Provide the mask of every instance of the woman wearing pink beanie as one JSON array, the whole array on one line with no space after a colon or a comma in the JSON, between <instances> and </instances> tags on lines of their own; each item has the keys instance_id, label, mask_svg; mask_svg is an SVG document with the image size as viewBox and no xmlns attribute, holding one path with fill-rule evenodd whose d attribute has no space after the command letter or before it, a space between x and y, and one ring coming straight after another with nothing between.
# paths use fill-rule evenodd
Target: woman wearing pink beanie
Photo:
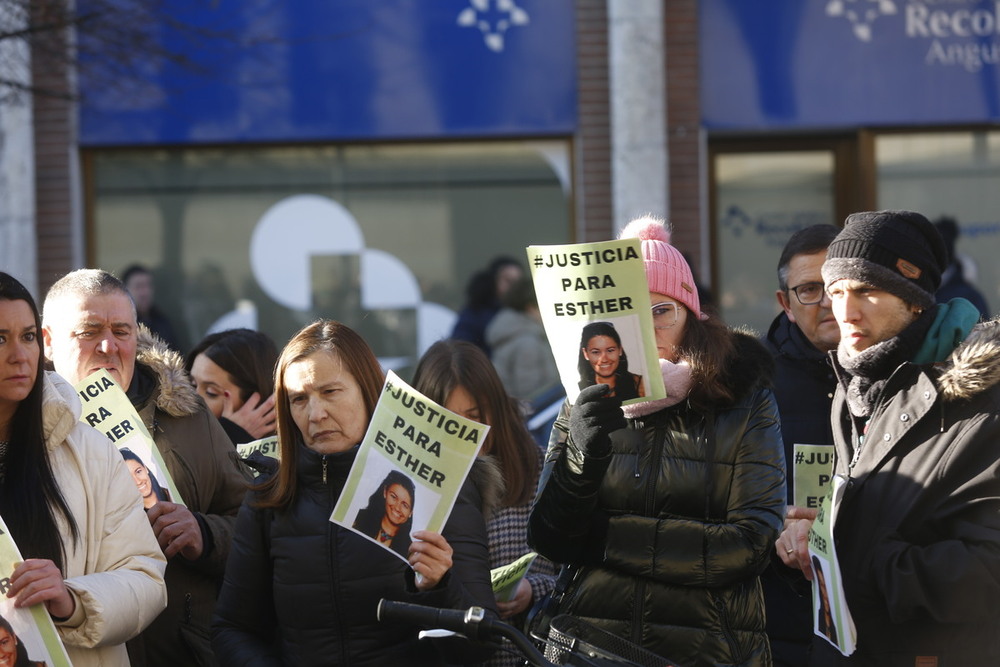
<instances>
[{"instance_id":1,"label":"woman wearing pink beanie","mask_svg":"<svg viewBox=\"0 0 1000 667\"><path fill-rule=\"evenodd\" d=\"M692 272L661 221L645 217L628 224L620 238L639 238L645 263L661 370L668 392L668 398L624 406L600 383L582 390L573 407L565 404L552 432L541 487L529 521L529 542L539 553L574 570L558 612L581 617L685 667L718 665L769 666L772 662L764 627L763 604L758 578L768 563L785 514L785 468L777 407L769 384L773 366L769 352L750 334L729 330L721 320L702 311Z\"/></svg>"}]
</instances>

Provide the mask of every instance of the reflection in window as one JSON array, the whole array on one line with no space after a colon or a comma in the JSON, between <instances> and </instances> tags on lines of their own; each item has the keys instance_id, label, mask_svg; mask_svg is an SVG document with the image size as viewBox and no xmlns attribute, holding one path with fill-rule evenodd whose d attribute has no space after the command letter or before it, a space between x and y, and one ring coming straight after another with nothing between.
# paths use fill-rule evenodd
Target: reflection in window
<instances>
[{"instance_id":1,"label":"reflection in window","mask_svg":"<svg viewBox=\"0 0 1000 667\"><path fill-rule=\"evenodd\" d=\"M341 319L362 331L379 356L404 370L419 352L416 338L428 315L391 298L393 291L408 296L411 287L439 320L462 305L466 279L500 253L523 258L525 245L570 243L567 143L551 142L162 149L92 151L92 264L116 272L137 260L155 269L158 305L169 313L189 347L213 327L241 324L255 315L260 328L280 343L317 316ZM263 216L281 202L296 201L300 194L344 208L355 227L360 246L340 233L341 227L289 218L274 242L270 281L303 275L286 300L261 283L250 252L251 240ZM369 279L378 285L361 283L366 267L376 267ZM365 296L377 293L376 307L365 307Z\"/></svg>"}]
</instances>

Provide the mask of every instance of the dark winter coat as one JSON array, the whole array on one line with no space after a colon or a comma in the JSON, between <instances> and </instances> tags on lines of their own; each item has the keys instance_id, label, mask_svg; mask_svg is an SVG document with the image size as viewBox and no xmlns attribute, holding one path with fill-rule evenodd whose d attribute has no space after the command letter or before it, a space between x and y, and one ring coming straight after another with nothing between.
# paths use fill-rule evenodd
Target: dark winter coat
<instances>
[{"instance_id":1,"label":"dark winter coat","mask_svg":"<svg viewBox=\"0 0 1000 667\"><path fill-rule=\"evenodd\" d=\"M834 536L847 601L858 633L857 652L846 659L822 640L814 640L812 665L838 665L970 667L1000 665L1000 323L995 321L976 326L944 363L933 365L902 364L893 372L874 407L856 465L850 466L855 438L841 387L834 406L837 474L847 476L847 487L837 515Z\"/></svg>"},{"instance_id":2,"label":"dark winter coat","mask_svg":"<svg viewBox=\"0 0 1000 667\"><path fill-rule=\"evenodd\" d=\"M298 460L298 492L291 506L285 511L255 509L252 491L240 511L234 542L213 628L213 647L223 665L442 665L441 645L417 639L418 627L380 624L375 615L381 597L446 608L466 608L475 605L496 611L489 576L489 560L484 519L480 509L489 487L498 485L498 473L477 460L442 533L454 551L452 568L433 591L417 592L411 570L403 560L350 530L329 521L358 450L324 456L300 445ZM444 651L453 662L469 663L484 659L489 655L465 642L454 642Z\"/></svg>"},{"instance_id":3,"label":"dark winter coat","mask_svg":"<svg viewBox=\"0 0 1000 667\"><path fill-rule=\"evenodd\" d=\"M773 321L765 341L775 360L774 391L781 419L781 429L788 471L787 488L787 503L793 504L794 450L795 443L829 446L832 469L833 436L830 418L837 381L828 355L815 347L783 311ZM767 615L767 632L776 664L801 666L805 664L808 647L813 637L811 587L798 570L788 568L774 555L770 566L762 577Z\"/></svg>"},{"instance_id":4,"label":"dark winter coat","mask_svg":"<svg viewBox=\"0 0 1000 667\"><path fill-rule=\"evenodd\" d=\"M601 458L590 457L569 438L566 409L556 422L536 503L529 521L529 543L553 561L578 565L581 571L569 588L562 613L571 613L687 667L715 665L771 665L764 629L763 601L758 576L767 564L784 518L785 479L778 413L769 384L772 368L770 356L761 344L747 335L737 334L737 351L725 380L735 391L736 400L707 414L693 411L686 401L629 422L627 428L613 432L611 455Z\"/></svg>"},{"instance_id":5,"label":"dark winter coat","mask_svg":"<svg viewBox=\"0 0 1000 667\"><path fill-rule=\"evenodd\" d=\"M238 459L229 438L193 388L179 355L141 326L139 336L135 374L127 393L151 435L184 503L194 514L202 530L204 553L198 561L189 561L179 554L168 561L165 576L168 595L168 606L140 636L127 644L132 665L215 665L210 646L210 624L229 551L236 514L252 477Z\"/></svg>"}]
</instances>

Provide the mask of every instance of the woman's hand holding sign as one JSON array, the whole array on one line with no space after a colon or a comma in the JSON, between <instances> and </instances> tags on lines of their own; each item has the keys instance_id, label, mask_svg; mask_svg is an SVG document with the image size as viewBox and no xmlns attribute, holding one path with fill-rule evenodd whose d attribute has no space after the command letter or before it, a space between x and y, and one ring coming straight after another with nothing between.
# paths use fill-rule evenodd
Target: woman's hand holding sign
<instances>
[{"instance_id":1,"label":"woman's hand holding sign","mask_svg":"<svg viewBox=\"0 0 1000 667\"><path fill-rule=\"evenodd\" d=\"M434 588L451 568L453 564L452 560L453 550L444 537L439 533L423 530L412 533L414 540L410 546L408 562L416 574L416 588L421 591L426 591Z\"/></svg>"}]
</instances>

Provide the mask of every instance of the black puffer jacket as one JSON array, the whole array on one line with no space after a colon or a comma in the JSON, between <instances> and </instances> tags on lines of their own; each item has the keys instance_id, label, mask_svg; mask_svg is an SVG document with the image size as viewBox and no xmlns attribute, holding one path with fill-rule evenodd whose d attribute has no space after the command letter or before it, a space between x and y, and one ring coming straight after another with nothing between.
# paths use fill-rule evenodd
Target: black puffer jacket
<instances>
[{"instance_id":1,"label":"black puffer jacket","mask_svg":"<svg viewBox=\"0 0 1000 667\"><path fill-rule=\"evenodd\" d=\"M828 356L814 346L783 311L773 321L765 341L775 358L774 391L780 414L785 457L788 468L788 504L794 503L794 444L821 445L829 448L830 471L832 471L833 434L830 419L837 380ZM762 576L767 616L767 632L776 664L801 666L806 663L807 650L813 635L811 585L798 571L786 567L774 554L771 565Z\"/></svg>"},{"instance_id":2,"label":"black puffer jacket","mask_svg":"<svg viewBox=\"0 0 1000 667\"><path fill-rule=\"evenodd\" d=\"M438 649L444 648L449 660L469 664L489 655L463 641L447 646L417 640L418 628L378 623L376 612L379 599L385 598L447 608L465 608L474 605L496 610L490 583L485 523L479 507L490 483L472 479L482 473L483 461L476 462L442 533L454 550L453 567L434 591L418 592L413 584L412 572L402 560L360 536L328 521L358 450L324 456L300 445L298 460L298 495L288 511L258 510L252 506L253 491L239 512L233 544L213 625L213 648L222 665L438 665L443 663Z\"/></svg>"},{"instance_id":3,"label":"black puffer jacket","mask_svg":"<svg viewBox=\"0 0 1000 667\"><path fill-rule=\"evenodd\" d=\"M562 613L571 613L687 667L714 665L770 665L770 655L764 632L763 603L758 576L766 566L782 523L785 506L784 462L777 409L768 385L773 364L767 350L750 336L736 333L738 350L725 378L738 397L732 405L720 405L710 414L693 412L686 402L629 421L628 428L612 433L612 454L602 459L589 458L569 439L566 406L553 432L539 494L528 525L531 545L553 561L580 565L580 573L570 586Z\"/></svg>"}]
</instances>

